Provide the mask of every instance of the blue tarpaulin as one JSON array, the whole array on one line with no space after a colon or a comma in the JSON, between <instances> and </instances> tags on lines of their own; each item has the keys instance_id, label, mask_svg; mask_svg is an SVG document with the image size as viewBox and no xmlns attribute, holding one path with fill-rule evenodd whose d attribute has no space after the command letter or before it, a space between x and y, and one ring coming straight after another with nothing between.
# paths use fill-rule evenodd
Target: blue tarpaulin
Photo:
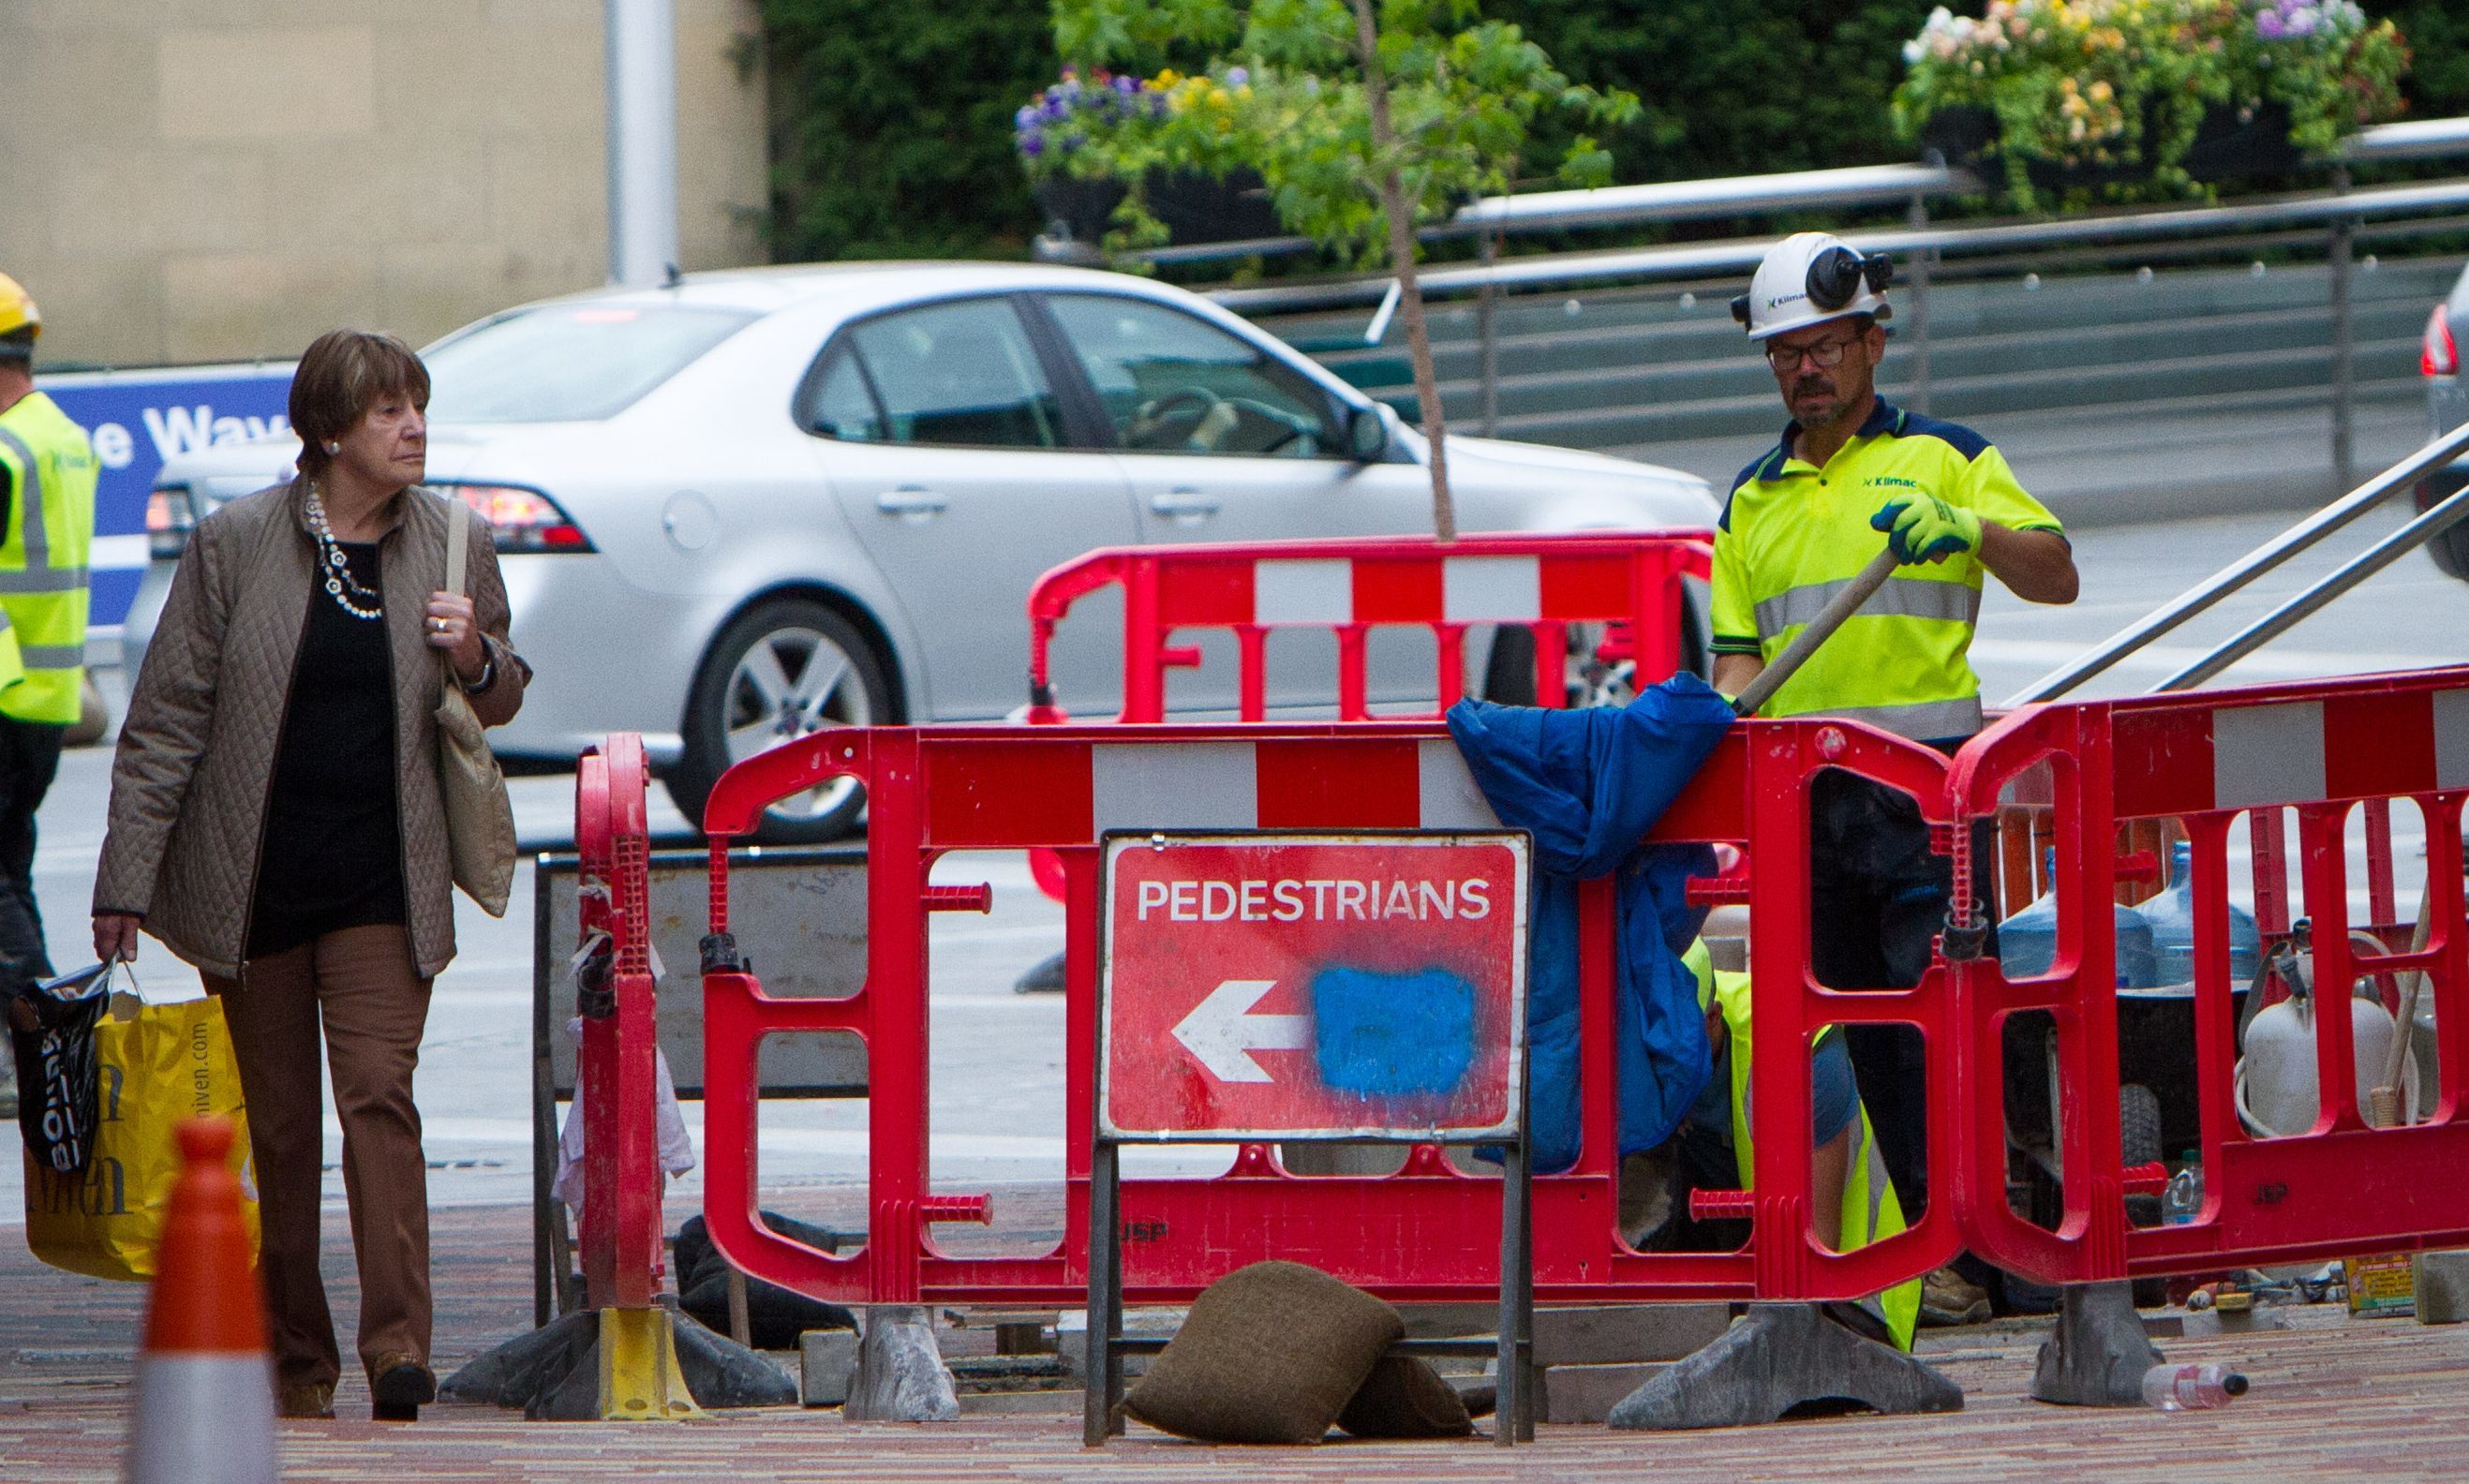
<instances>
[{"instance_id":1,"label":"blue tarpaulin","mask_svg":"<svg viewBox=\"0 0 2469 1484\"><path fill-rule=\"evenodd\" d=\"M1619 1151L1624 1154L1657 1147L1674 1131L1710 1075L1710 1052L1694 974L1680 962L1704 915L1684 897L1687 878L1713 873L1712 847L1642 844L1645 835L1691 779L1735 718L1730 704L1695 675L1682 674L1648 690L1626 707L1562 711L1461 700L1447 714L1447 722L1469 769L1503 825L1531 832L1534 845L1528 993L1533 1168L1550 1172L1573 1164L1580 1150L1578 887L1582 880L1618 875L1617 1054Z\"/></svg>"}]
</instances>

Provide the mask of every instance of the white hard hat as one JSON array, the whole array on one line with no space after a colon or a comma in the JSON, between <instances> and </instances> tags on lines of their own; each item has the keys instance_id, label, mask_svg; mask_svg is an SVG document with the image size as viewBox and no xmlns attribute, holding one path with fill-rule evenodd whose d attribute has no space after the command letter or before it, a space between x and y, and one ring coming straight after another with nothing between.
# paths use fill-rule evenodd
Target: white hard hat
<instances>
[{"instance_id":1,"label":"white hard hat","mask_svg":"<svg viewBox=\"0 0 2469 1484\"><path fill-rule=\"evenodd\" d=\"M1837 318L1864 314L1881 322L1891 317L1891 309L1882 293L1894 271L1891 261L1881 254L1864 256L1830 234L1811 232L1791 235L1766 253L1753 276L1749 292L1732 301L1733 316L1746 327L1750 340L1760 340Z\"/></svg>"}]
</instances>

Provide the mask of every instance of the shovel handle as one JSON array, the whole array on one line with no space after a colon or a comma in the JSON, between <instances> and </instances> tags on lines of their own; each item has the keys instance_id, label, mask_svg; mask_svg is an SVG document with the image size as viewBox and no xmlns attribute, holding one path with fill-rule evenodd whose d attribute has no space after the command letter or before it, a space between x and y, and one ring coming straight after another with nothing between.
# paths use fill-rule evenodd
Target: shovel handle
<instances>
[{"instance_id":1,"label":"shovel handle","mask_svg":"<svg viewBox=\"0 0 2469 1484\"><path fill-rule=\"evenodd\" d=\"M1881 550L1792 640L1775 659L1763 668L1734 702L1736 716L1752 717L1842 625L1877 592L1900 565L1891 550Z\"/></svg>"}]
</instances>

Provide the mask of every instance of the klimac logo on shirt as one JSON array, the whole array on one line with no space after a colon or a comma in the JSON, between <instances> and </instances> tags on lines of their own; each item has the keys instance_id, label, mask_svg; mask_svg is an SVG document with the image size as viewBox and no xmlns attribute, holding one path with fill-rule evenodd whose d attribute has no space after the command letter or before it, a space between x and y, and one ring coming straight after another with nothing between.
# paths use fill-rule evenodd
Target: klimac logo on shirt
<instances>
[{"instance_id":1,"label":"klimac logo on shirt","mask_svg":"<svg viewBox=\"0 0 2469 1484\"><path fill-rule=\"evenodd\" d=\"M1867 487L1887 487L1908 489L1918 491L1923 488L1916 481L1904 477L1888 475L1870 476L1864 481Z\"/></svg>"}]
</instances>

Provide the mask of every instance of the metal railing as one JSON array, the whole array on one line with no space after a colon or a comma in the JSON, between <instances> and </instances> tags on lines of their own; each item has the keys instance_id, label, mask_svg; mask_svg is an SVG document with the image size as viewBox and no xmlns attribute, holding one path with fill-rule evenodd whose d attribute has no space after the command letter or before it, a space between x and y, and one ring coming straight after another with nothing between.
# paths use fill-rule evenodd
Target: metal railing
<instances>
[{"instance_id":1,"label":"metal railing","mask_svg":"<svg viewBox=\"0 0 2469 1484\"><path fill-rule=\"evenodd\" d=\"M2469 422L2423 445L2417 451L2089 651L2008 698L2007 707L2055 699L2174 629L2358 518L2398 491L2469 451ZM2190 665L2151 688L2153 694L2192 688L2216 675L2406 554L2469 515L2469 488L2440 502Z\"/></svg>"},{"instance_id":2,"label":"metal railing","mask_svg":"<svg viewBox=\"0 0 2469 1484\"><path fill-rule=\"evenodd\" d=\"M1984 189L1970 173L1939 164L1881 166L1495 197L1470 202L1451 221L1424 231L1426 241L1479 235L1483 252L1479 263L1425 268L1417 275L1423 293L1434 300L1475 294L1481 432L1496 432L1500 381L1495 303L1504 294L1601 285L1681 282L1749 273L1769 244L1761 240L1501 258L1498 250L1507 233L1592 229L1905 202L1905 226L1843 233L1856 247L1901 256L1905 305L1898 328L1912 368L1904 400L1917 411L1928 411L1931 379L1928 302L1931 272L1947 259L2102 248L2270 232L2321 234L2329 273L2332 467L2338 487L2355 484L2357 381L2352 293L2359 225L2469 211L2469 180L2352 189L2349 165L2469 154L2469 117L2376 126L2349 138L2334 160L2331 189L2260 201L1936 228L1927 222L1929 198ZM1393 278L1369 276L1311 283L1220 288L1210 296L1228 308L1251 315L1351 308L1381 302L1395 293ZM1231 254L1307 245L1298 239L1162 250L1149 261L1191 263Z\"/></svg>"}]
</instances>

